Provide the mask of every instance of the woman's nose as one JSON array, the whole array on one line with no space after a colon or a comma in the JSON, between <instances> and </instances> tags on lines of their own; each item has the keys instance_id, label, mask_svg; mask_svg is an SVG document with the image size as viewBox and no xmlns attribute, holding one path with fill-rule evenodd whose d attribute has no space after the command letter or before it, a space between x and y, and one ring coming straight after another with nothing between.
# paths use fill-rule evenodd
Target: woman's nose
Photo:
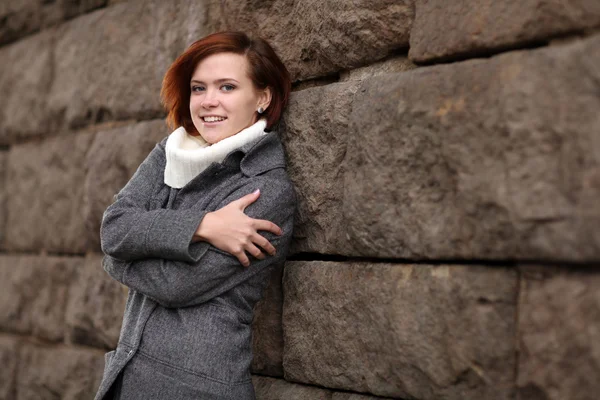
<instances>
[{"instance_id":1,"label":"woman's nose","mask_svg":"<svg viewBox=\"0 0 600 400\"><path fill-rule=\"evenodd\" d=\"M205 108L209 108L216 107L219 103L218 104L218 99L215 93L213 92L207 91L207 92L204 98L201 103L201 106Z\"/></svg>"}]
</instances>

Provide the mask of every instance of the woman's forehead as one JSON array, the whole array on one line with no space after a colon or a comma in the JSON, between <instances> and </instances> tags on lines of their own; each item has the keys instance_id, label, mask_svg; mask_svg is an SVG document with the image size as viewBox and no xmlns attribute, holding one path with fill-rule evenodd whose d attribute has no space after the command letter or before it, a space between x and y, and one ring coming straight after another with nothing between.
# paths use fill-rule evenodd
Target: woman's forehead
<instances>
[{"instance_id":1,"label":"woman's forehead","mask_svg":"<svg viewBox=\"0 0 600 400\"><path fill-rule=\"evenodd\" d=\"M198 63L192 75L192 80L211 82L220 80L231 79L239 81L249 78L247 73L248 69L248 61L244 55L232 53L218 53L205 58Z\"/></svg>"}]
</instances>

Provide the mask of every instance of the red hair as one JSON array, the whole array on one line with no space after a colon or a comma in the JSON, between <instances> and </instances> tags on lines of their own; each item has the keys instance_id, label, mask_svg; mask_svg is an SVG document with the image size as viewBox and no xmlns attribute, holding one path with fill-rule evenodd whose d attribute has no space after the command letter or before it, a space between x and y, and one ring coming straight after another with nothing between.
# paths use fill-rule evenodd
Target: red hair
<instances>
[{"instance_id":1,"label":"red hair","mask_svg":"<svg viewBox=\"0 0 600 400\"><path fill-rule=\"evenodd\" d=\"M269 106L262 115L267 121L267 129L271 129L274 124L278 122L288 101L291 88L291 82L289 72L270 45L264 40L260 38L252 38L241 32L218 32L205 37L195 42L182 54L175 60L166 73L162 82L161 97L162 102L168 112L167 122L172 129L182 126L190 133L198 133L192 121L189 108L189 104L191 91L190 82L192 75L199 62L211 55L226 52L245 55L249 65L248 75L256 89L261 90L270 87L272 98Z\"/></svg>"}]
</instances>

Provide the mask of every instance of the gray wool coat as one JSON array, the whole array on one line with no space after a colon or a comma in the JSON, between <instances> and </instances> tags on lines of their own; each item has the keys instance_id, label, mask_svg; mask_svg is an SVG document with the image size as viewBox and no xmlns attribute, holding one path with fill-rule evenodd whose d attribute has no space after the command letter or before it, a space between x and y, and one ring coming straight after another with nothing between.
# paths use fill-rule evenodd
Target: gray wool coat
<instances>
[{"instance_id":1,"label":"gray wool coat","mask_svg":"<svg viewBox=\"0 0 600 400\"><path fill-rule=\"evenodd\" d=\"M293 187L286 172L283 148L275 132L269 134L230 153L222 163L213 163L181 189L174 189L164 184L165 148L166 139L157 145L124 188L115 197L115 201L104 213L101 230L102 249L105 254L103 266L107 274L130 288L117 349L106 354L104 375L95 400L105 399L113 383L119 376L120 398L131 400L140 399L255 399L249 370L252 358L251 327L254 305L260 298L272 269L281 268L291 240L296 202ZM276 255L260 260L251 258L251 265L245 269L235 257L204 242L191 243L192 236L205 214L218 209L256 190L262 191L259 199L244 210L249 217L270 220L282 228L282 236L261 232L277 249Z\"/></svg>"}]
</instances>

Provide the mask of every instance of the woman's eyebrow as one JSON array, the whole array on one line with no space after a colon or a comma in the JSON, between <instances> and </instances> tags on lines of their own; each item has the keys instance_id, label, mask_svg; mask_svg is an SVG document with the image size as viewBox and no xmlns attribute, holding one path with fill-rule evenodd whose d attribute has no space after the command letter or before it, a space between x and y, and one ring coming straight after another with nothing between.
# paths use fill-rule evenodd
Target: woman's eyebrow
<instances>
[{"instance_id":1,"label":"woman's eyebrow","mask_svg":"<svg viewBox=\"0 0 600 400\"><path fill-rule=\"evenodd\" d=\"M239 83L236 79L230 78L222 78L214 81L214 83L220 83L228 81L232 81L238 83ZM189 82L192 83L197 83L204 84L204 82L196 79L193 79Z\"/></svg>"}]
</instances>

